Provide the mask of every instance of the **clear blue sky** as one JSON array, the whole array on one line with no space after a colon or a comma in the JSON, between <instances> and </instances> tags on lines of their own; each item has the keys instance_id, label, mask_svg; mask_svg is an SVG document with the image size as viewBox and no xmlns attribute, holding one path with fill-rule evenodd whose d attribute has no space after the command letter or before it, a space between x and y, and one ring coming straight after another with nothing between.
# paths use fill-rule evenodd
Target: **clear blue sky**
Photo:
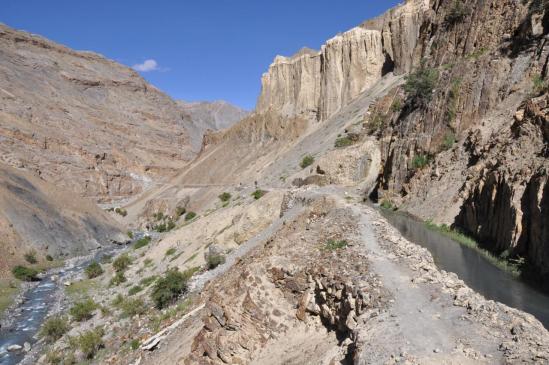
<instances>
[{"instance_id":1,"label":"clear blue sky","mask_svg":"<svg viewBox=\"0 0 549 365\"><path fill-rule=\"evenodd\" d=\"M291 55L304 46L316 49L327 39L381 13L400 2L395 0L271 0L158 0L154 1L128 0L1 0L0 21L12 27L36 33L78 50L91 50L129 66L140 64L149 59L157 62L156 67L150 62L142 69L153 68L150 72L140 72L147 80L174 98L192 101L224 99L247 109L253 109L260 89L260 78L277 54Z\"/></svg>"}]
</instances>

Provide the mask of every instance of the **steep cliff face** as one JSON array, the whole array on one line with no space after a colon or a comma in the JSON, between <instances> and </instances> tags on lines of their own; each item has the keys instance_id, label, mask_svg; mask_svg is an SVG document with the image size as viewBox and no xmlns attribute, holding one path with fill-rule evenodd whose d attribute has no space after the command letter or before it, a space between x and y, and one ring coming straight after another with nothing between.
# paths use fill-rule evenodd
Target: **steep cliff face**
<instances>
[{"instance_id":1,"label":"steep cliff face","mask_svg":"<svg viewBox=\"0 0 549 365\"><path fill-rule=\"evenodd\" d=\"M187 163L195 154L190 145L184 114L173 100L147 83L133 70L89 52L76 52L37 36L0 26L0 161L12 166L26 169L55 184L100 201L126 197L140 192L147 183L170 175Z\"/></svg>"},{"instance_id":2,"label":"steep cliff face","mask_svg":"<svg viewBox=\"0 0 549 365\"><path fill-rule=\"evenodd\" d=\"M427 9L428 1L410 1L378 18L341 34L327 41L318 52L305 48L290 58L278 56L262 78L262 89L257 106L257 111L275 110L285 115L302 115L319 120L326 120L370 87L388 72L402 73L411 70L421 23Z\"/></svg>"}]
</instances>

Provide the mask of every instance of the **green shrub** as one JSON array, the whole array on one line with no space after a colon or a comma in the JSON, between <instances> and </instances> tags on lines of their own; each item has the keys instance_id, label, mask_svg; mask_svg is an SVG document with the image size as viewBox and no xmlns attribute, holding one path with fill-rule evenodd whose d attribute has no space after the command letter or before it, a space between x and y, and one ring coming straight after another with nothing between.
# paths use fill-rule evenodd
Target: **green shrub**
<instances>
[{"instance_id":1,"label":"green shrub","mask_svg":"<svg viewBox=\"0 0 549 365\"><path fill-rule=\"evenodd\" d=\"M79 348L87 359L93 359L96 354L104 345L102 338L104 334L104 330L100 327L98 327L92 330L89 330L79 335L75 342Z\"/></svg>"},{"instance_id":2,"label":"green shrub","mask_svg":"<svg viewBox=\"0 0 549 365\"><path fill-rule=\"evenodd\" d=\"M231 194L227 192L224 192L217 197L223 202L228 202L231 198Z\"/></svg>"},{"instance_id":3,"label":"green shrub","mask_svg":"<svg viewBox=\"0 0 549 365\"><path fill-rule=\"evenodd\" d=\"M47 364L56 365L62 364L65 359L64 365L65 364L72 364L72 362L67 362L66 356L64 355L62 351L58 350L51 350L46 353L46 362Z\"/></svg>"},{"instance_id":4,"label":"green shrub","mask_svg":"<svg viewBox=\"0 0 549 365\"><path fill-rule=\"evenodd\" d=\"M402 103L400 99L396 99L391 106L391 111L395 113L400 112L402 109Z\"/></svg>"},{"instance_id":5,"label":"green shrub","mask_svg":"<svg viewBox=\"0 0 549 365\"><path fill-rule=\"evenodd\" d=\"M131 239L133 239L134 236L132 231L127 231L127 236Z\"/></svg>"},{"instance_id":6,"label":"green shrub","mask_svg":"<svg viewBox=\"0 0 549 365\"><path fill-rule=\"evenodd\" d=\"M129 266L131 265L132 261L128 254L122 254L114 260L113 264L112 264L115 271L118 272L122 272L128 269ZM149 236L148 239L147 243L151 240Z\"/></svg>"},{"instance_id":7,"label":"green shrub","mask_svg":"<svg viewBox=\"0 0 549 365\"><path fill-rule=\"evenodd\" d=\"M221 254L210 254L212 255L208 255L206 260L207 262L207 266L209 270L215 269L218 266L225 263L225 256Z\"/></svg>"},{"instance_id":8,"label":"green shrub","mask_svg":"<svg viewBox=\"0 0 549 365\"><path fill-rule=\"evenodd\" d=\"M392 202L388 199L383 199L380 204L381 208L390 210L394 210L394 206Z\"/></svg>"},{"instance_id":9,"label":"green shrub","mask_svg":"<svg viewBox=\"0 0 549 365\"><path fill-rule=\"evenodd\" d=\"M46 260L50 262L54 260L54 258L50 255L49 254L45 256Z\"/></svg>"},{"instance_id":10,"label":"green shrub","mask_svg":"<svg viewBox=\"0 0 549 365\"><path fill-rule=\"evenodd\" d=\"M103 274L104 272L103 268L101 266L98 262L94 261L88 265L85 270L85 272L88 278L91 279L95 278Z\"/></svg>"},{"instance_id":11,"label":"green shrub","mask_svg":"<svg viewBox=\"0 0 549 365\"><path fill-rule=\"evenodd\" d=\"M348 242L345 240L335 240L331 239L327 241L324 247L324 249L332 251L344 248L348 245Z\"/></svg>"},{"instance_id":12,"label":"green shrub","mask_svg":"<svg viewBox=\"0 0 549 365\"><path fill-rule=\"evenodd\" d=\"M146 258L143 263L144 265L144 267L148 267L153 266L153 260L150 258Z\"/></svg>"},{"instance_id":13,"label":"green shrub","mask_svg":"<svg viewBox=\"0 0 549 365\"><path fill-rule=\"evenodd\" d=\"M533 83L533 90L535 95L537 96L546 93L549 89L549 82L545 81L542 77L541 75L535 75L532 81Z\"/></svg>"},{"instance_id":14,"label":"green shrub","mask_svg":"<svg viewBox=\"0 0 549 365\"><path fill-rule=\"evenodd\" d=\"M123 217L125 217L127 215L127 211L123 208L117 208L113 211L118 214L122 216Z\"/></svg>"},{"instance_id":15,"label":"green shrub","mask_svg":"<svg viewBox=\"0 0 549 365\"><path fill-rule=\"evenodd\" d=\"M445 18L445 20L448 24L453 26L454 25L460 22L466 17L469 15L469 10L464 6L463 1L464 0L454 0L454 2L448 13Z\"/></svg>"},{"instance_id":16,"label":"green shrub","mask_svg":"<svg viewBox=\"0 0 549 365\"><path fill-rule=\"evenodd\" d=\"M36 264L38 261L36 257L36 251L32 250L24 254L24 257L27 262L31 264Z\"/></svg>"},{"instance_id":17,"label":"green shrub","mask_svg":"<svg viewBox=\"0 0 549 365\"><path fill-rule=\"evenodd\" d=\"M258 200L266 194L266 191L260 189L256 189L251 195L255 198L253 199Z\"/></svg>"},{"instance_id":18,"label":"green shrub","mask_svg":"<svg viewBox=\"0 0 549 365\"><path fill-rule=\"evenodd\" d=\"M128 298L127 299L123 299L118 303L117 303L116 307L121 310L121 314L123 318L132 317L136 315L143 315L146 311L146 307L144 301L139 298L132 299Z\"/></svg>"},{"instance_id":19,"label":"green shrub","mask_svg":"<svg viewBox=\"0 0 549 365\"><path fill-rule=\"evenodd\" d=\"M42 326L39 335L40 337L45 339L46 342L51 343L55 342L65 334L70 329L69 324L66 318L61 316L54 316L47 319Z\"/></svg>"},{"instance_id":20,"label":"green shrub","mask_svg":"<svg viewBox=\"0 0 549 365\"><path fill-rule=\"evenodd\" d=\"M195 218L196 217L196 213L191 211L191 212L186 213L185 220L188 221L189 221Z\"/></svg>"},{"instance_id":21,"label":"green shrub","mask_svg":"<svg viewBox=\"0 0 549 365\"><path fill-rule=\"evenodd\" d=\"M439 75L438 70L426 67L423 62L419 69L406 77L406 81L404 85L404 89L408 95L408 100L413 107L426 106L429 101L431 100L433 91L438 80Z\"/></svg>"},{"instance_id":22,"label":"green shrub","mask_svg":"<svg viewBox=\"0 0 549 365\"><path fill-rule=\"evenodd\" d=\"M131 296L136 294L143 290L143 289L144 288L139 285L135 285L131 287L128 292L128 295Z\"/></svg>"},{"instance_id":23,"label":"green shrub","mask_svg":"<svg viewBox=\"0 0 549 365\"><path fill-rule=\"evenodd\" d=\"M335 142L335 146L336 148L340 148L347 147L353 144L353 142L350 138L346 137L339 137L341 138L337 138Z\"/></svg>"},{"instance_id":24,"label":"green shrub","mask_svg":"<svg viewBox=\"0 0 549 365\"><path fill-rule=\"evenodd\" d=\"M157 278L157 277L158 276L155 275L151 276L144 278L140 280L139 284L146 287L153 283Z\"/></svg>"},{"instance_id":25,"label":"green shrub","mask_svg":"<svg viewBox=\"0 0 549 365\"><path fill-rule=\"evenodd\" d=\"M168 231L165 223L160 223L162 224L155 225L153 229L158 232L161 233ZM142 245L141 247L143 247Z\"/></svg>"},{"instance_id":26,"label":"green shrub","mask_svg":"<svg viewBox=\"0 0 549 365\"><path fill-rule=\"evenodd\" d=\"M386 118L382 115L378 113L375 113L370 121L367 126L368 130L368 134L372 135L373 134L383 129L386 123Z\"/></svg>"},{"instance_id":27,"label":"green shrub","mask_svg":"<svg viewBox=\"0 0 549 365\"><path fill-rule=\"evenodd\" d=\"M414 157L412 161L412 166L415 170L422 169L429 164L429 156L428 156L424 154L419 154L415 156Z\"/></svg>"},{"instance_id":28,"label":"green shrub","mask_svg":"<svg viewBox=\"0 0 549 365\"><path fill-rule=\"evenodd\" d=\"M113 286L117 286L127 281L127 280L124 274L124 271L118 271L120 272L116 272L116 273L110 281L110 285Z\"/></svg>"},{"instance_id":29,"label":"green shrub","mask_svg":"<svg viewBox=\"0 0 549 365\"><path fill-rule=\"evenodd\" d=\"M456 137L455 136L452 132L448 132L445 136L442 143L442 149L444 150L448 150L452 148L456 141Z\"/></svg>"},{"instance_id":30,"label":"green shrub","mask_svg":"<svg viewBox=\"0 0 549 365\"><path fill-rule=\"evenodd\" d=\"M169 256L173 255L177 252L176 248L172 247L167 250L166 249L165 256Z\"/></svg>"},{"instance_id":31,"label":"green shrub","mask_svg":"<svg viewBox=\"0 0 549 365\"><path fill-rule=\"evenodd\" d=\"M314 157L310 155L305 155L300 163L300 167L304 169L305 168L313 164L315 159L314 158Z\"/></svg>"},{"instance_id":32,"label":"green shrub","mask_svg":"<svg viewBox=\"0 0 549 365\"><path fill-rule=\"evenodd\" d=\"M115 307L119 307L119 306L124 300L124 296L120 293L118 293L116 297L112 300L111 304Z\"/></svg>"},{"instance_id":33,"label":"green shrub","mask_svg":"<svg viewBox=\"0 0 549 365\"><path fill-rule=\"evenodd\" d=\"M88 320L92 318L94 312L98 307L96 303L92 299L88 299L81 302L77 302L70 308L69 312L75 321L80 322Z\"/></svg>"},{"instance_id":34,"label":"green shrub","mask_svg":"<svg viewBox=\"0 0 549 365\"><path fill-rule=\"evenodd\" d=\"M182 215L186 213L186 208L178 206L177 208L176 206L175 214L177 218L181 217Z\"/></svg>"},{"instance_id":35,"label":"green shrub","mask_svg":"<svg viewBox=\"0 0 549 365\"><path fill-rule=\"evenodd\" d=\"M109 254L106 254L101 257L100 262L103 264L107 264L112 263L112 261L113 255Z\"/></svg>"},{"instance_id":36,"label":"green shrub","mask_svg":"<svg viewBox=\"0 0 549 365\"><path fill-rule=\"evenodd\" d=\"M151 241L151 237L149 236L145 236L136 241L133 247L136 250L143 247L147 246Z\"/></svg>"},{"instance_id":37,"label":"green shrub","mask_svg":"<svg viewBox=\"0 0 549 365\"><path fill-rule=\"evenodd\" d=\"M132 339L130 342L130 347L132 350L136 350L138 349L140 345L140 341L137 339Z\"/></svg>"},{"instance_id":38,"label":"green shrub","mask_svg":"<svg viewBox=\"0 0 549 365\"><path fill-rule=\"evenodd\" d=\"M12 269L12 273L14 276L16 278L23 281L34 281L39 280L37 276L39 272L36 269L30 268L23 266L18 265Z\"/></svg>"},{"instance_id":39,"label":"green shrub","mask_svg":"<svg viewBox=\"0 0 549 365\"><path fill-rule=\"evenodd\" d=\"M171 304L182 294L187 291L187 282L193 274L186 272L182 273L175 269L171 269L166 272L164 276L158 279L155 284L151 293L151 298L158 309L162 309Z\"/></svg>"},{"instance_id":40,"label":"green shrub","mask_svg":"<svg viewBox=\"0 0 549 365\"><path fill-rule=\"evenodd\" d=\"M164 217L164 216L163 212L158 212L153 214L153 218L154 218L158 221L162 220Z\"/></svg>"}]
</instances>

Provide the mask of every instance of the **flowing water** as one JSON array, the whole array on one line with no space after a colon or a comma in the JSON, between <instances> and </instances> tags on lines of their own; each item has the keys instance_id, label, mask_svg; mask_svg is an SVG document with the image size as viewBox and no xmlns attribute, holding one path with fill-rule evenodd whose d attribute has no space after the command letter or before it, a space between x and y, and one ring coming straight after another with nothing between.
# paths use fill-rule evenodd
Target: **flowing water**
<instances>
[{"instance_id":1,"label":"flowing water","mask_svg":"<svg viewBox=\"0 0 549 365\"><path fill-rule=\"evenodd\" d=\"M426 248L430 251L438 267L448 272L453 272L471 288L481 294L486 298L503 303L509 306L531 314L537 318L549 330L549 295L539 291L492 264L476 250L467 247L438 232L431 230L422 222L404 214L382 210L382 214L408 240Z\"/></svg>"},{"instance_id":2,"label":"flowing water","mask_svg":"<svg viewBox=\"0 0 549 365\"><path fill-rule=\"evenodd\" d=\"M63 290L63 283L77 273L81 273L88 264L95 260L99 260L106 255L112 255L124 248L112 246L97 251L91 258L83 260L74 265L70 265L61 270L54 270L46 275L37 285L27 290L24 294L24 299L22 304L11 315L15 317L13 324L6 328L0 328L0 365L9 365L16 364L24 358L25 353L22 349L18 351L7 351L8 347L12 345L18 345L22 346L26 343L33 345L37 340L36 336L44 320L51 309L57 302L58 291ZM54 275L59 278L54 281Z\"/></svg>"}]
</instances>

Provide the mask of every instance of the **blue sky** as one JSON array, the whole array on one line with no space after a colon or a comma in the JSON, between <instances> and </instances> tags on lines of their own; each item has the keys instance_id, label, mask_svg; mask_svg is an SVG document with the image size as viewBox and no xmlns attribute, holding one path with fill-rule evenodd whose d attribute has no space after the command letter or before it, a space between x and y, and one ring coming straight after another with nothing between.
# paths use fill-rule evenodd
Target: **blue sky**
<instances>
[{"instance_id":1,"label":"blue sky","mask_svg":"<svg viewBox=\"0 0 549 365\"><path fill-rule=\"evenodd\" d=\"M306 1L294 0L196 0L192 1L162 0L151 1L129 0L3 0L0 21L12 27L36 33L78 50L93 50L128 66L141 65L142 74L148 81L174 98L191 101L224 99L247 109L253 109L260 89L260 78L277 54L291 55L304 46L316 49L327 39L381 13L400 2L393 0L374 1L362 0L310 0Z\"/></svg>"}]
</instances>

